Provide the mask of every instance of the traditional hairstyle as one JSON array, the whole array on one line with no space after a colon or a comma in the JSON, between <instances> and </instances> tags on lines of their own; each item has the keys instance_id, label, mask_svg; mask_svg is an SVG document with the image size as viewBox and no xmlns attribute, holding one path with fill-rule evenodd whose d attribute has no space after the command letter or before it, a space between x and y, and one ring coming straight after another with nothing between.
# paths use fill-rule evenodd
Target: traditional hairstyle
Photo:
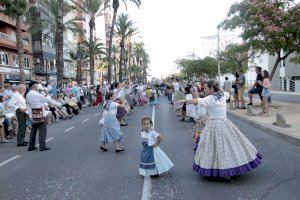
<instances>
[{"instance_id":1,"label":"traditional hairstyle","mask_svg":"<svg viewBox=\"0 0 300 200\"><path fill-rule=\"evenodd\" d=\"M211 87L214 91L213 96L215 96L219 101L221 97L224 96L224 93L222 92L219 84L218 81L217 81L213 79L206 82L206 83L209 89L210 88L211 90Z\"/></svg>"}]
</instances>

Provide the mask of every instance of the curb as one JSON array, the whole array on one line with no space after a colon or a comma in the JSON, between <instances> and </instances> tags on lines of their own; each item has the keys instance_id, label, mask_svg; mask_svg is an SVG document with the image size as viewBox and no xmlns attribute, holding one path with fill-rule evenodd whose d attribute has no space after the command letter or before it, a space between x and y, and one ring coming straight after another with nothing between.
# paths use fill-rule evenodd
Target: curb
<instances>
[{"instance_id":1,"label":"curb","mask_svg":"<svg viewBox=\"0 0 300 200\"><path fill-rule=\"evenodd\" d=\"M277 129L277 131L275 126L265 124L261 124L246 117L236 114L233 112L229 110L227 110L227 115L228 115L233 118L244 121L245 122L250 125L263 131L271 135L283 140L298 146L300 146L300 137L291 135L288 133Z\"/></svg>"}]
</instances>

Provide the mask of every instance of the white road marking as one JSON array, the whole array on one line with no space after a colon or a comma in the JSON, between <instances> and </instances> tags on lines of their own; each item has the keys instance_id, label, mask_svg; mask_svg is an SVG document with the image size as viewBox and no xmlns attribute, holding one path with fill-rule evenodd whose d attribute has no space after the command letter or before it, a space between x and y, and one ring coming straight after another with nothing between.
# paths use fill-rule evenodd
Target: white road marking
<instances>
[{"instance_id":1,"label":"white road marking","mask_svg":"<svg viewBox=\"0 0 300 200\"><path fill-rule=\"evenodd\" d=\"M88 121L89 119L89 118L83 121L82 122L84 123Z\"/></svg>"},{"instance_id":2,"label":"white road marking","mask_svg":"<svg viewBox=\"0 0 300 200\"><path fill-rule=\"evenodd\" d=\"M97 116L101 114L99 113L98 113L93 116Z\"/></svg>"},{"instance_id":3,"label":"white road marking","mask_svg":"<svg viewBox=\"0 0 300 200\"><path fill-rule=\"evenodd\" d=\"M46 143L54 139L54 137L52 137L50 138L45 141ZM35 146L38 147L39 147L39 143L38 145Z\"/></svg>"},{"instance_id":4,"label":"white road marking","mask_svg":"<svg viewBox=\"0 0 300 200\"><path fill-rule=\"evenodd\" d=\"M150 200L151 198L151 190L152 186L151 179L148 175L148 177L144 177L143 191L142 196L142 200ZM155 105L153 105L152 114L153 130L155 126Z\"/></svg>"},{"instance_id":5,"label":"white road marking","mask_svg":"<svg viewBox=\"0 0 300 200\"><path fill-rule=\"evenodd\" d=\"M142 196L142 200L149 200L151 196L151 189L152 185L151 183L151 179L149 176L144 178L143 191Z\"/></svg>"},{"instance_id":6,"label":"white road marking","mask_svg":"<svg viewBox=\"0 0 300 200\"><path fill-rule=\"evenodd\" d=\"M19 155L17 155L13 157L1 163L0 162L0 167L1 167L10 162L22 156Z\"/></svg>"},{"instance_id":7,"label":"white road marking","mask_svg":"<svg viewBox=\"0 0 300 200\"><path fill-rule=\"evenodd\" d=\"M65 132L67 132L73 129L74 127L73 126L69 128L64 131Z\"/></svg>"}]
</instances>

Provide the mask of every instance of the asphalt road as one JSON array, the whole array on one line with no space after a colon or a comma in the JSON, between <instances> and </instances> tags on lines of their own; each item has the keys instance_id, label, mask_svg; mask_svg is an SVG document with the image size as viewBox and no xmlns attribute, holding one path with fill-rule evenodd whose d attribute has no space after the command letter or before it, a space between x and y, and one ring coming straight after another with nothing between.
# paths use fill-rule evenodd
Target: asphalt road
<instances>
[{"instance_id":1,"label":"asphalt road","mask_svg":"<svg viewBox=\"0 0 300 200\"><path fill-rule=\"evenodd\" d=\"M89 108L71 120L58 122L48 127L48 146L53 148L49 151L43 152L37 151L29 152L24 148L17 148L15 144L0 144L0 163L17 155L21 156L6 164L0 166L0 199L7 200L17 199L44 200L80 199L85 200L140 200L145 190L143 177L139 176L138 171L139 158L141 147L140 141L141 119L146 116L151 117L152 107L137 107L128 117L129 126L122 128L124 135L123 147L127 150L119 155L115 153L113 145L109 146L109 152L100 152L99 147L99 126L97 125L101 115L101 110ZM207 181L191 170L193 161L192 124L188 122L180 122L164 97L155 112L155 128L164 137L160 146L170 158L175 165L168 173L151 180L152 187L150 191L152 200L165 199L233 200L263 199L276 200L300 198L300 148L291 144L269 135L238 120L232 120L259 150L264 157L262 165L256 169L229 183L227 182Z\"/></svg>"}]
</instances>

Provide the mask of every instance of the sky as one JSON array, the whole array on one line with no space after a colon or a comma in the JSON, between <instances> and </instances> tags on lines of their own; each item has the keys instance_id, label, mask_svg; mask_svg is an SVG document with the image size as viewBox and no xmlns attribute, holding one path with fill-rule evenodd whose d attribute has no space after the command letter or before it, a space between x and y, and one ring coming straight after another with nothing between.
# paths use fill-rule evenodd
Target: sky
<instances>
[{"instance_id":1,"label":"sky","mask_svg":"<svg viewBox=\"0 0 300 200\"><path fill-rule=\"evenodd\" d=\"M150 73L153 77L162 78L176 71L176 67L174 63L176 59L185 57L192 54L192 52L199 56L203 55L208 47L210 49L212 44L207 44L202 37L209 36L217 34L217 26L226 16L231 4L237 1L235 0L183 0L142 0L142 5L139 10L134 4L127 0L128 10L121 6L119 13L124 12L128 12L130 18L134 21L136 26L140 30L136 40L144 41L145 47L150 56L151 61L150 66ZM221 35L226 33L221 33Z\"/></svg>"}]
</instances>

